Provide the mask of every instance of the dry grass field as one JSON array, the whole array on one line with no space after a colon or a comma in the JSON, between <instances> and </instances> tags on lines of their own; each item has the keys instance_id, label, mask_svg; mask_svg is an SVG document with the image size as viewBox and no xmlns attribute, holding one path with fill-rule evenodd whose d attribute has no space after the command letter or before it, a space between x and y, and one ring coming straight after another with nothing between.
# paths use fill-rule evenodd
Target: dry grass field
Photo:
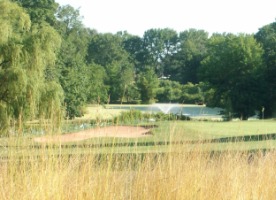
<instances>
[{"instance_id":1,"label":"dry grass field","mask_svg":"<svg viewBox=\"0 0 276 200\"><path fill-rule=\"evenodd\" d=\"M179 153L155 154L113 154L112 151L108 154L71 155L49 156L49 149L40 149L42 155L38 157L31 156L26 153L21 155L20 159L11 152L8 159L2 159L0 166L0 199L7 199L83 199L162 199L257 199L274 199L276 192L276 151L270 151L265 153L261 151L253 153L243 152L226 152L220 153L202 152L199 145L197 151Z\"/></svg>"}]
</instances>

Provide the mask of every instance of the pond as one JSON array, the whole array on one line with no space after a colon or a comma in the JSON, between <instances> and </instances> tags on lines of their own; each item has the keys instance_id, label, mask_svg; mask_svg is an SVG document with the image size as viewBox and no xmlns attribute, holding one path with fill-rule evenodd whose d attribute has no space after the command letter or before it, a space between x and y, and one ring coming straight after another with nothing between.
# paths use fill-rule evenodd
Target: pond
<instances>
[{"instance_id":1,"label":"pond","mask_svg":"<svg viewBox=\"0 0 276 200\"><path fill-rule=\"evenodd\" d=\"M154 112L152 113L158 112L162 112L166 114L172 113L171 114L183 115L196 118L201 118L199 117L208 118L222 118L221 112L224 110L220 108L215 108L207 107L203 105L199 105L181 104L173 104L157 103L159 104L145 105L114 105L110 105L106 108L111 109L120 109L131 110L129 109L139 110L145 112Z\"/></svg>"}]
</instances>

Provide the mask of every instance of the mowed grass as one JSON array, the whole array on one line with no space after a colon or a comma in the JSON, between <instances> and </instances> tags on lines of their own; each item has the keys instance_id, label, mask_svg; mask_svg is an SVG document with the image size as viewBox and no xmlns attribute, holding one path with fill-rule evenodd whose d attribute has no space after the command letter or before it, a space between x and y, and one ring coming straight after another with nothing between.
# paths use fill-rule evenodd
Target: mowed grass
<instances>
[{"instance_id":1,"label":"mowed grass","mask_svg":"<svg viewBox=\"0 0 276 200\"><path fill-rule=\"evenodd\" d=\"M192 150L197 143L201 143L202 148L208 150L228 150L229 148L234 150L238 149L246 150L263 149L267 148L270 149L275 147L275 140L256 140L241 142L234 142L231 139L229 142L211 141L215 139L219 140L226 138L230 138L251 136L263 134L276 134L276 120L257 120L255 121L216 122L210 121L166 121L150 123L148 122L142 122L142 124L155 125L156 127L151 130L152 134L148 137L138 138L93 138L83 141L60 144L55 144L55 149L58 152L54 154L64 153L69 154L73 152L85 153L89 153L93 152L98 153L107 153L111 151L119 153L130 153L137 152L141 153L152 152L160 152L162 153L171 151L171 145L179 146L184 146ZM120 109L121 105L116 105L119 109L108 109L109 106L89 105L86 109L84 117L68 121L64 121L64 124L76 124L80 124L84 122L89 123L89 120L99 119L99 124L109 125L106 122L126 110ZM0 146L8 147L14 147L18 152L23 149L19 147L24 147L25 150L34 146L38 147L43 145L33 142L33 137L38 137L36 136L27 134L27 137L17 137L0 139ZM2 150L0 154L6 155L7 150ZM62 147L66 145L66 148L56 148L57 147ZM131 107L133 105L127 105Z\"/></svg>"},{"instance_id":2,"label":"mowed grass","mask_svg":"<svg viewBox=\"0 0 276 200\"><path fill-rule=\"evenodd\" d=\"M155 123L156 127L151 130L152 134L147 137L139 138L93 138L77 142L62 143L46 144L42 144L33 142L33 137L13 138L0 140L0 145L5 147L0 153L3 156L7 155L8 150L15 150L19 156L25 152L32 151L31 155L39 155L42 153L36 150L46 145L48 148L52 148L51 154L57 155L64 154L68 155L75 154L91 154L124 153L122 154L133 153L162 153L171 152L192 151L197 148L200 143L201 150L208 151L250 150L269 149L274 149L276 146L276 140L268 138L243 139L243 137L253 137L256 135L274 134L276 138L276 120L259 120L257 121L221 122L184 121L168 121ZM240 139L236 141L235 137L239 137Z\"/></svg>"},{"instance_id":3,"label":"mowed grass","mask_svg":"<svg viewBox=\"0 0 276 200\"><path fill-rule=\"evenodd\" d=\"M272 133L276 133L276 120L257 120L253 121L242 121L220 122L210 122L192 121L188 123L183 124L178 127L178 129L185 129L185 131L190 132L190 136L193 137L194 134L197 137L201 137L205 139L207 138L226 137L236 136L251 135L263 134Z\"/></svg>"}]
</instances>

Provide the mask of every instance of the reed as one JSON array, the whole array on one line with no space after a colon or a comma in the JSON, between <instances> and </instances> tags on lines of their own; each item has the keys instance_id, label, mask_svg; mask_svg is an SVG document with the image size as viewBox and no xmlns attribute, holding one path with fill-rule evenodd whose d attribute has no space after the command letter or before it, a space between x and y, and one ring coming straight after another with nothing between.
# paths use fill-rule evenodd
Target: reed
<instances>
[{"instance_id":1,"label":"reed","mask_svg":"<svg viewBox=\"0 0 276 200\"><path fill-rule=\"evenodd\" d=\"M203 151L200 143L191 151L187 151L185 145L177 146L178 153L145 153L117 154L112 147L109 153L101 154L94 153L78 154L79 148L72 148L72 154L62 154L62 148L59 155L53 153L56 149L43 146L39 149L28 148L23 151L9 151L7 158L1 158L0 167L0 199L106 199L228 199L273 199L276 194L276 158L276 151L262 152L233 151L213 152ZM178 149L183 147L183 152ZM172 149L177 147L171 146Z\"/></svg>"}]
</instances>

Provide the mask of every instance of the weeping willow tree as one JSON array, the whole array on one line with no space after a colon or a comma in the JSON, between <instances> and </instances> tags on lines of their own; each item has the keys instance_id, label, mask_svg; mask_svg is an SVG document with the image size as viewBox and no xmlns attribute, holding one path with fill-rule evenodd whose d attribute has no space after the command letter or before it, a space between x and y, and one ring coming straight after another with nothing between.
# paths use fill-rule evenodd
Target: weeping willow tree
<instances>
[{"instance_id":1,"label":"weeping willow tree","mask_svg":"<svg viewBox=\"0 0 276 200\"><path fill-rule=\"evenodd\" d=\"M27 120L38 119L51 119L55 122L60 122L63 96L62 90L59 84L46 76L46 72L55 65L56 53L59 50L61 41L59 34L51 27L46 23L32 24L30 19L23 9L16 4L5 0L0 0L0 63L0 134L7 134L11 128L11 123L16 125L16 131L22 134L23 123Z\"/></svg>"}]
</instances>

